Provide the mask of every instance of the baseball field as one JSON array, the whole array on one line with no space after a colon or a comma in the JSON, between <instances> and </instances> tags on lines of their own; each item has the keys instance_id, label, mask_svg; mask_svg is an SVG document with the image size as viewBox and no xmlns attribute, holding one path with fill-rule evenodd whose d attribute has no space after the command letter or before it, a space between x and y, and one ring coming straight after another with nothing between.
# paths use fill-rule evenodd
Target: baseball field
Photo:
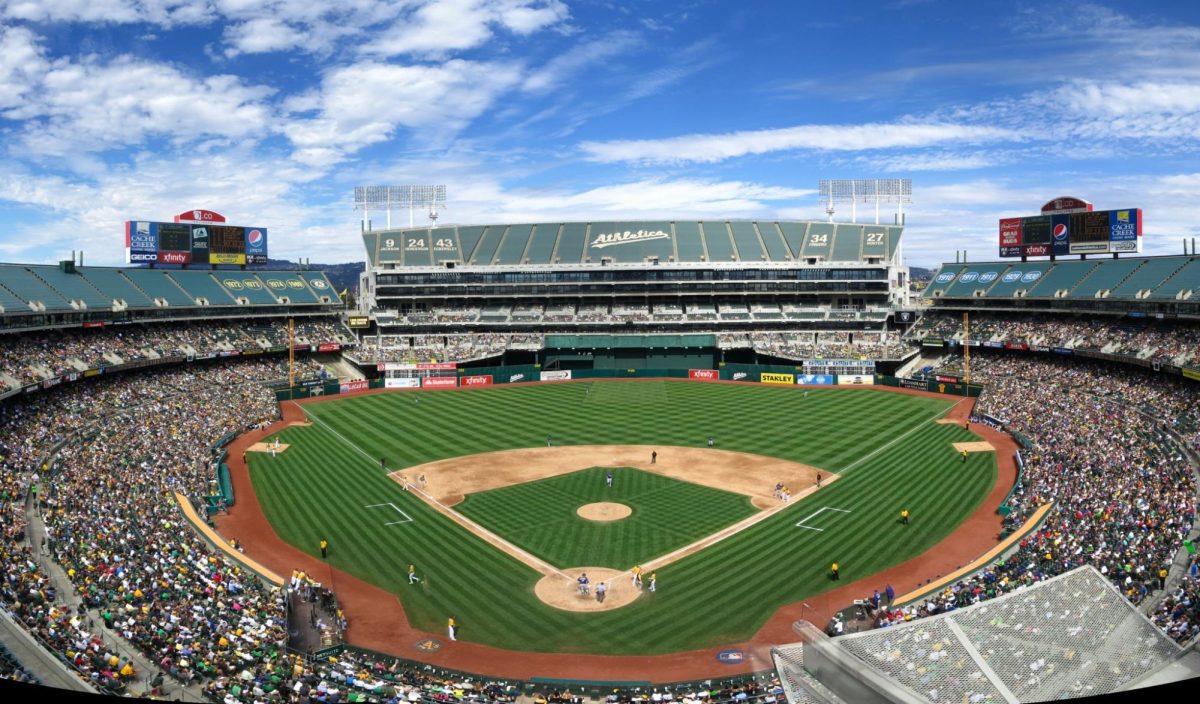
<instances>
[{"instance_id":1,"label":"baseball field","mask_svg":"<svg viewBox=\"0 0 1200 704\"><path fill-rule=\"evenodd\" d=\"M747 640L779 608L883 570L924 552L951 533L986 497L996 481L995 452L971 451L963 458L953 444L979 440L960 425L939 423L954 401L864 389L802 388L652 380L580 382L372 394L303 405L311 424L291 426L275 434L285 450L248 454L251 480L266 515L281 538L313 556L322 537L330 540L329 564L397 595L413 627L443 634L448 616L457 619L460 639L513 650L639 655L685 651ZM584 568L613 585L613 600L600 608L577 593L574 578ZM634 589L629 569L644 565L643 589ZM421 582L409 585L407 565L414 564ZM841 583L830 578L832 562L839 562ZM773 490L779 482L788 486L787 502ZM903 507L912 513L908 526L897 521ZM656 591L644 584L655 573Z\"/></svg>"}]
</instances>

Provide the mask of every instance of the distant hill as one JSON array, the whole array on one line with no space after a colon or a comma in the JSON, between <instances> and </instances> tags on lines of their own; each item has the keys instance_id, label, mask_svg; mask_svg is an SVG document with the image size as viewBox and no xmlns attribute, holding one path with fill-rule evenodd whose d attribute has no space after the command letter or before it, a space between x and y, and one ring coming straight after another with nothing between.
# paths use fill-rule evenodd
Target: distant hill
<instances>
[{"instance_id":1,"label":"distant hill","mask_svg":"<svg viewBox=\"0 0 1200 704\"><path fill-rule=\"evenodd\" d=\"M910 275L910 279L914 281L928 281L932 276L934 270L915 266L909 266Z\"/></svg>"}]
</instances>

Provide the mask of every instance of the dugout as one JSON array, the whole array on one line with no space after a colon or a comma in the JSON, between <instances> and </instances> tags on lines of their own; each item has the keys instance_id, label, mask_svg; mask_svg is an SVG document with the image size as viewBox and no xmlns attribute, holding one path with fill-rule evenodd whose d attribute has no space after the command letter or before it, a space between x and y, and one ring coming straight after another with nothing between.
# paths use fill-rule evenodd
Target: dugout
<instances>
[{"instance_id":1,"label":"dugout","mask_svg":"<svg viewBox=\"0 0 1200 704\"><path fill-rule=\"evenodd\" d=\"M544 349L540 352L542 369L556 370L653 369L710 369L714 367L717 355L716 335L691 334L665 335L546 335Z\"/></svg>"}]
</instances>

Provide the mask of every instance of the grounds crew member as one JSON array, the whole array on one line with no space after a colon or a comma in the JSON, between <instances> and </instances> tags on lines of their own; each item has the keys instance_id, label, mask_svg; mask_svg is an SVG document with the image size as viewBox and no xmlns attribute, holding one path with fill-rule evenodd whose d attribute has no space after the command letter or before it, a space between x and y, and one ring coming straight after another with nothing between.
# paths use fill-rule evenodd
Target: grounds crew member
<instances>
[{"instance_id":1,"label":"grounds crew member","mask_svg":"<svg viewBox=\"0 0 1200 704\"><path fill-rule=\"evenodd\" d=\"M320 541L321 556L323 559L327 557L327 551L329 543L328 543L327 539L323 538Z\"/></svg>"},{"instance_id":2,"label":"grounds crew member","mask_svg":"<svg viewBox=\"0 0 1200 704\"><path fill-rule=\"evenodd\" d=\"M901 510L900 515L902 525L908 525L909 521L909 510L906 508Z\"/></svg>"}]
</instances>

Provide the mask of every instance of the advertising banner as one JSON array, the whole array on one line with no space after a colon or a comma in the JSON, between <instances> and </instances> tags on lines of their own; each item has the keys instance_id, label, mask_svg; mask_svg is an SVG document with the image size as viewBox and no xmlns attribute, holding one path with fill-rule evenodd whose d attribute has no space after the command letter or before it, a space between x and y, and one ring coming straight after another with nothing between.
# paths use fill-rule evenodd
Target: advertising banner
<instances>
[{"instance_id":1,"label":"advertising banner","mask_svg":"<svg viewBox=\"0 0 1200 704\"><path fill-rule=\"evenodd\" d=\"M317 347L317 352L327 352L338 351L341 349L341 345L338 343L320 343Z\"/></svg>"},{"instance_id":2,"label":"advertising banner","mask_svg":"<svg viewBox=\"0 0 1200 704\"><path fill-rule=\"evenodd\" d=\"M1021 226L1022 222L1021 218L1004 218L999 220L999 224L1000 246L1002 250L1006 247L1020 247L1022 244L1022 231Z\"/></svg>"},{"instance_id":3,"label":"advertising banner","mask_svg":"<svg viewBox=\"0 0 1200 704\"><path fill-rule=\"evenodd\" d=\"M365 390L369 388L369 381L365 380L353 380L340 383L340 393L347 393L355 391Z\"/></svg>"},{"instance_id":4,"label":"advertising banner","mask_svg":"<svg viewBox=\"0 0 1200 704\"><path fill-rule=\"evenodd\" d=\"M951 375L939 374L934 376L938 382L957 383L961 381L960 377L956 375Z\"/></svg>"},{"instance_id":5,"label":"advertising banner","mask_svg":"<svg viewBox=\"0 0 1200 704\"><path fill-rule=\"evenodd\" d=\"M898 378L901 388L921 390L927 390L927 380L923 379Z\"/></svg>"},{"instance_id":6,"label":"advertising banner","mask_svg":"<svg viewBox=\"0 0 1200 704\"><path fill-rule=\"evenodd\" d=\"M1051 349L1053 353L1063 355L1074 355L1074 350L1069 348L1055 347Z\"/></svg>"},{"instance_id":7,"label":"advertising banner","mask_svg":"<svg viewBox=\"0 0 1200 704\"><path fill-rule=\"evenodd\" d=\"M838 385L874 385L874 375L838 375L837 380Z\"/></svg>"},{"instance_id":8,"label":"advertising banner","mask_svg":"<svg viewBox=\"0 0 1200 704\"><path fill-rule=\"evenodd\" d=\"M493 375L473 375L471 376L465 376L461 378L460 382L462 386L486 386L493 385Z\"/></svg>"},{"instance_id":9,"label":"advertising banner","mask_svg":"<svg viewBox=\"0 0 1200 704\"><path fill-rule=\"evenodd\" d=\"M353 328L370 328L370 318L367 316L353 315L348 317L348 327Z\"/></svg>"},{"instance_id":10,"label":"advertising banner","mask_svg":"<svg viewBox=\"0 0 1200 704\"><path fill-rule=\"evenodd\" d=\"M129 221L125 222L126 230L126 263L157 262L158 241L155 223L140 221Z\"/></svg>"},{"instance_id":11,"label":"advertising banner","mask_svg":"<svg viewBox=\"0 0 1200 704\"><path fill-rule=\"evenodd\" d=\"M525 375L520 373L510 375L509 379L509 383L515 383L520 382L525 380Z\"/></svg>"},{"instance_id":12,"label":"advertising banner","mask_svg":"<svg viewBox=\"0 0 1200 704\"><path fill-rule=\"evenodd\" d=\"M210 251L209 244L209 233L207 227L199 226L191 228L191 263L200 264L208 264Z\"/></svg>"},{"instance_id":13,"label":"advertising banner","mask_svg":"<svg viewBox=\"0 0 1200 704\"><path fill-rule=\"evenodd\" d=\"M985 341L984 344L985 347L994 348L1003 348L1003 343L998 341Z\"/></svg>"},{"instance_id":14,"label":"advertising banner","mask_svg":"<svg viewBox=\"0 0 1200 704\"><path fill-rule=\"evenodd\" d=\"M415 377L389 377L385 379L385 388L420 388L420 379Z\"/></svg>"},{"instance_id":15,"label":"advertising banner","mask_svg":"<svg viewBox=\"0 0 1200 704\"><path fill-rule=\"evenodd\" d=\"M1012 350L1028 350L1028 345L1023 343L1005 343L1005 348Z\"/></svg>"},{"instance_id":16,"label":"advertising banner","mask_svg":"<svg viewBox=\"0 0 1200 704\"><path fill-rule=\"evenodd\" d=\"M805 374L796 376L796 384L803 385L832 385L836 384L836 379L833 375L819 374Z\"/></svg>"},{"instance_id":17,"label":"advertising banner","mask_svg":"<svg viewBox=\"0 0 1200 704\"><path fill-rule=\"evenodd\" d=\"M225 253L209 252L209 264L246 265L246 255L241 253Z\"/></svg>"},{"instance_id":18,"label":"advertising banner","mask_svg":"<svg viewBox=\"0 0 1200 704\"><path fill-rule=\"evenodd\" d=\"M1200 370L1184 367L1182 370L1182 375L1187 378L1194 380L1200 380Z\"/></svg>"},{"instance_id":19,"label":"advertising banner","mask_svg":"<svg viewBox=\"0 0 1200 704\"><path fill-rule=\"evenodd\" d=\"M377 365L379 371L395 371L404 370L408 371L417 370L453 370L457 369L457 364L452 362L448 363L412 363L390 362L382 362Z\"/></svg>"},{"instance_id":20,"label":"advertising banner","mask_svg":"<svg viewBox=\"0 0 1200 704\"><path fill-rule=\"evenodd\" d=\"M246 263L251 264L263 264L267 263L267 228L255 228L247 227L245 230L245 253Z\"/></svg>"},{"instance_id":21,"label":"advertising banner","mask_svg":"<svg viewBox=\"0 0 1200 704\"><path fill-rule=\"evenodd\" d=\"M689 369L689 379L693 380L714 381L719 379L719 370L703 369Z\"/></svg>"},{"instance_id":22,"label":"advertising banner","mask_svg":"<svg viewBox=\"0 0 1200 704\"><path fill-rule=\"evenodd\" d=\"M428 377L423 379L422 384L422 388L437 388L456 387L458 384L458 379L455 375L448 377Z\"/></svg>"},{"instance_id":23,"label":"advertising banner","mask_svg":"<svg viewBox=\"0 0 1200 704\"><path fill-rule=\"evenodd\" d=\"M544 371L540 372L540 380L545 381L554 381L569 380L572 378L570 369L563 371Z\"/></svg>"},{"instance_id":24,"label":"advertising banner","mask_svg":"<svg viewBox=\"0 0 1200 704\"><path fill-rule=\"evenodd\" d=\"M764 383L779 384L784 384L791 385L795 383L795 374L770 373L764 372L760 374L760 382Z\"/></svg>"}]
</instances>

